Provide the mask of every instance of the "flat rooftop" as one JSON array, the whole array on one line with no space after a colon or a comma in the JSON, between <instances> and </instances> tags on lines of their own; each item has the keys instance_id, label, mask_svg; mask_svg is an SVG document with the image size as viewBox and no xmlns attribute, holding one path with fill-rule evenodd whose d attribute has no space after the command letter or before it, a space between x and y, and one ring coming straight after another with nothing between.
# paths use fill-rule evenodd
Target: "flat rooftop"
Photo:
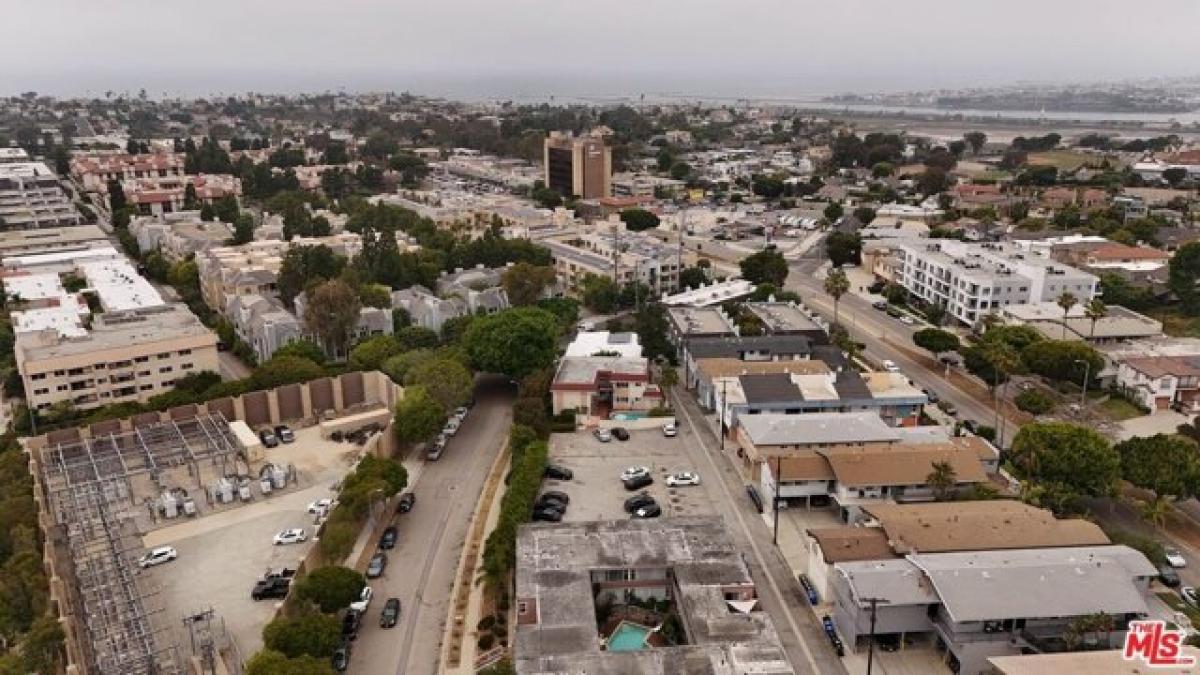
<instances>
[{"instance_id":1,"label":"flat rooftop","mask_svg":"<svg viewBox=\"0 0 1200 675\"><path fill-rule=\"evenodd\" d=\"M996 656L987 659L998 675L1145 675L1150 672L1162 675L1194 675L1197 671L1195 666L1184 667L1158 666L1149 669L1144 662L1127 660L1122 657L1122 649L1022 655ZM1200 661L1200 649L1184 645L1181 653Z\"/></svg>"},{"instance_id":2,"label":"flat rooftop","mask_svg":"<svg viewBox=\"0 0 1200 675\"><path fill-rule=\"evenodd\" d=\"M10 251L77 247L92 242L103 242L109 245L105 233L97 226L87 224L69 227L5 231L0 232L0 257L4 257Z\"/></svg>"},{"instance_id":3,"label":"flat rooftop","mask_svg":"<svg viewBox=\"0 0 1200 675\"><path fill-rule=\"evenodd\" d=\"M561 359L553 381L552 387L558 388L585 385L589 387L597 383L601 373L619 374L633 378L648 379L648 360L643 357L632 358L619 356L597 356L575 357L568 356Z\"/></svg>"},{"instance_id":4,"label":"flat rooftop","mask_svg":"<svg viewBox=\"0 0 1200 675\"><path fill-rule=\"evenodd\" d=\"M887 425L877 413L869 411L843 413L839 412L796 414L778 414L774 413L742 416L738 421L749 439L757 446L846 443L878 443L899 441L901 436L894 428Z\"/></svg>"},{"instance_id":5,"label":"flat rooftop","mask_svg":"<svg viewBox=\"0 0 1200 675\"><path fill-rule=\"evenodd\" d=\"M734 358L704 358L696 360L697 369L708 380L725 377L737 377L743 375L773 373L826 374L830 372L829 366L823 360L813 359L774 361L745 361Z\"/></svg>"},{"instance_id":6,"label":"flat rooftop","mask_svg":"<svg viewBox=\"0 0 1200 675\"><path fill-rule=\"evenodd\" d=\"M80 267L87 281L89 288L95 291L106 311L122 311L146 308L163 305L164 301L152 284L139 274L132 264L123 259L82 263Z\"/></svg>"},{"instance_id":7,"label":"flat rooftop","mask_svg":"<svg viewBox=\"0 0 1200 675\"><path fill-rule=\"evenodd\" d=\"M111 349L151 344L188 337L210 337L214 346L217 337L181 302L128 311L107 313L96 315L91 330L82 336L63 335L57 332L45 331L24 333L17 336L17 349L26 361L62 358Z\"/></svg>"},{"instance_id":8,"label":"flat rooftop","mask_svg":"<svg viewBox=\"0 0 1200 675\"><path fill-rule=\"evenodd\" d=\"M742 279L731 279L721 282L713 282L694 289L688 289L672 295L664 296L661 301L666 306L692 307L696 308L713 306L721 303L750 295L755 289L755 284Z\"/></svg>"},{"instance_id":9,"label":"flat rooftop","mask_svg":"<svg viewBox=\"0 0 1200 675\"><path fill-rule=\"evenodd\" d=\"M776 302L752 302L744 304L745 308L760 319L769 333L778 334L799 333L825 330L796 305L792 303Z\"/></svg>"},{"instance_id":10,"label":"flat rooftop","mask_svg":"<svg viewBox=\"0 0 1200 675\"><path fill-rule=\"evenodd\" d=\"M668 317L679 334L685 336L703 335L710 336L735 334L734 326L720 308L714 307L667 307Z\"/></svg>"},{"instance_id":11,"label":"flat rooftop","mask_svg":"<svg viewBox=\"0 0 1200 675\"><path fill-rule=\"evenodd\" d=\"M527 524L520 527L517 544L516 599L535 605L534 623L518 623L514 654L518 673L574 673L635 675L676 673L717 674L732 673L793 674L769 617L759 608L739 612L724 598L727 590L740 588L754 593L754 583L739 551L719 517L680 517L649 521L630 520L560 524ZM688 630L688 645L629 652L602 652L594 609L593 572L633 569L672 570L663 583L673 583L676 608Z\"/></svg>"}]
</instances>

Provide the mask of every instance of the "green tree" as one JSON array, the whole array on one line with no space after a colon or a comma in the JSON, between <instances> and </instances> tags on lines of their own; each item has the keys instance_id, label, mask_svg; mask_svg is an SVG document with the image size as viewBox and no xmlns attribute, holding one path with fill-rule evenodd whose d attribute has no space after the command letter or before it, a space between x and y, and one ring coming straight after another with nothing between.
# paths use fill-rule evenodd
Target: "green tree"
<instances>
[{"instance_id":1,"label":"green tree","mask_svg":"<svg viewBox=\"0 0 1200 675\"><path fill-rule=\"evenodd\" d=\"M358 599L366 582L362 574L348 567L332 565L314 569L299 580L294 589L297 597L317 605L324 614L334 614Z\"/></svg>"},{"instance_id":2,"label":"green tree","mask_svg":"<svg viewBox=\"0 0 1200 675\"><path fill-rule=\"evenodd\" d=\"M642 208L630 208L620 211L620 218L625 224L628 230L635 232L656 228L660 223L660 218L655 214Z\"/></svg>"},{"instance_id":3,"label":"green tree","mask_svg":"<svg viewBox=\"0 0 1200 675\"><path fill-rule=\"evenodd\" d=\"M1057 298L1056 302L1060 308L1062 308L1064 317L1062 327L1062 339L1066 340L1067 319L1071 309L1079 302L1077 296L1069 292L1064 292Z\"/></svg>"},{"instance_id":4,"label":"green tree","mask_svg":"<svg viewBox=\"0 0 1200 675\"><path fill-rule=\"evenodd\" d=\"M392 335L380 335L372 337L357 344L350 352L348 360L349 368L357 370L378 370L387 359L400 353L405 350Z\"/></svg>"},{"instance_id":5,"label":"green tree","mask_svg":"<svg viewBox=\"0 0 1200 675\"><path fill-rule=\"evenodd\" d=\"M478 318L469 328L463 339L463 344L474 368L480 372L501 373L517 378L553 364L557 356L557 342L559 327L555 316L543 309L526 307L509 309L491 315Z\"/></svg>"},{"instance_id":6,"label":"green tree","mask_svg":"<svg viewBox=\"0 0 1200 675\"><path fill-rule=\"evenodd\" d=\"M876 219L876 209L865 206L861 206L854 209L853 214L855 218L865 225L871 224Z\"/></svg>"},{"instance_id":7,"label":"green tree","mask_svg":"<svg viewBox=\"0 0 1200 675\"><path fill-rule=\"evenodd\" d=\"M381 284L366 283L359 286L358 292L361 303L366 307L371 307L383 309L391 309L391 290L388 286Z\"/></svg>"},{"instance_id":8,"label":"green tree","mask_svg":"<svg viewBox=\"0 0 1200 675\"><path fill-rule=\"evenodd\" d=\"M1189 242L1178 249L1169 262L1168 286L1182 305L1185 312L1190 315L1200 314L1200 292L1197 285L1200 281L1200 242Z\"/></svg>"},{"instance_id":9,"label":"green tree","mask_svg":"<svg viewBox=\"0 0 1200 675\"><path fill-rule=\"evenodd\" d=\"M307 655L317 658L329 658L339 645L341 637L341 625L335 617L324 614L313 613L292 618L280 616L269 623L263 628L263 640L265 648L279 652L290 658Z\"/></svg>"},{"instance_id":10,"label":"green tree","mask_svg":"<svg viewBox=\"0 0 1200 675\"><path fill-rule=\"evenodd\" d=\"M1102 299L1097 297L1088 301L1085 305L1085 315L1089 320L1091 325L1089 338L1094 338L1096 325L1098 321L1102 319L1108 315L1107 307Z\"/></svg>"},{"instance_id":11,"label":"green tree","mask_svg":"<svg viewBox=\"0 0 1200 675\"><path fill-rule=\"evenodd\" d=\"M525 262L517 262L502 273L501 282L510 303L515 306L524 306L537 304L545 290L554 284L556 276L554 267L533 265Z\"/></svg>"},{"instance_id":12,"label":"green tree","mask_svg":"<svg viewBox=\"0 0 1200 675\"><path fill-rule=\"evenodd\" d=\"M431 329L425 328L421 326L408 326L395 333L395 338L404 351L419 349L431 349L436 347L439 343L439 337L437 333Z\"/></svg>"},{"instance_id":13,"label":"green tree","mask_svg":"<svg viewBox=\"0 0 1200 675\"><path fill-rule=\"evenodd\" d=\"M183 207L184 210L196 210L199 206L199 202L196 189L193 182L186 183Z\"/></svg>"},{"instance_id":14,"label":"green tree","mask_svg":"<svg viewBox=\"0 0 1200 675\"><path fill-rule=\"evenodd\" d=\"M1121 473L1121 458L1105 437L1092 429L1063 422L1037 422L1024 425L1013 441L1010 457L1021 478L1060 491L1069 497L1082 496L1100 497L1113 495Z\"/></svg>"},{"instance_id":15,"label":"green tree","mask_svg":"<svg viewBox=\"0 0 1200 675\"><path fill-rule=\"evenodd\" d=\"M301 339L290 342L276 350L272 355L272 359L284 357L298 357L306 359L322 366L326 360L326 356L322 349L310 340Z\"/></svg>"},{"instance_id":16,"label":"green tree","mask_svg":"<svg viewBox=\"0 0 1200 675\"><path fill-rule=\"evenodd\" d=\"M266 649L256 653L246 664L245 675L335 675L329 659L319 659L309 656L304 656L297 658L290 658L277 651Z\"/></svg>"},{"instance_id":17,"label":"green tree","mask_svg":"<svg viewBox=\"0 0 1200 675\"><path fill-rule=\"evenodd\" d=\"M862 239L858 233L835 232L828 234L825 243L826 253L833 266L838 267L849 264L859 264L861 259Z\"/></svg>"},{"instance_id":18,"label":"green tree","mask_svg":"<svg viewBox=\"0 0 1200 675\"><path fill-rule=\"evenodd\" d=\"M319 337L327 348L334 354L340 354L344 352L351 333L359 321L361 306L357 295L349 284L339 279L333 279L319 284L308 296L303 317L306 328Z\"/></svg>"},{"instance_id":19,"label":"green tree","mask_svg":"<svg viewBox=\"0 0 1200 675\"><path fill-rule=\"evenodd\" d=\"M1162 178L1166 181L1173 187L1177 187L1181 182L1187 178L1188 172L1186 168L1180 167L1171 167L1166 169L1162 173Z\"/></svg>"},{"instance_id":20,"label":"green tree","mask_svg":"<svg viewBox=\"0 0 1200 675\"><path fill-rule=\"evenodd\" d=\"M274 356L256 368L249 379L250 386L254 389L268 389L292 383L309 381L325 376L325 371L321 366L309 359L296 356Z\"/></svg>"},{"instance_id":21,"label":"green tree","mask_svg":"<svg viewBox=\"0 0 1200 675\"><path fill-rule=\"evenodd\" d=\"M1014 403L1021 410L1036 415L1042 415L1051 412L1057 405L1055 398L1040 390L1036 389L1020 392L1014 399Z\"/></svg>"},{"instance_id":22,"label":"green tree","mask_svg":"<svg viewBox=\"0 0 1200 675\"><path fill-rule=\"evenodd\" d=\"M786 186L782 179L777 176L763 175L756 175L753 179L751 187L753 193L769 201L777 199L784 193Z\"/></svg>"},{"instance_id":23,"label":"green tree","mask_svg":"<svg viewBox=\"0 0 1200 675\"><path fill-rule=\"evenodd\" d=\"M708 278L704 269L697 266L684 268L680 273L680 277L679 284L681 288L697 288L708 283Z\"/></svg>"},{"instance_id":24,"label":"green tree","mask_svg":"<svg viewBox=\"0 0 1200 675\"><path fill-rule=\"evenodd\" d=\"M1120 456L1122 477L1137 487L1153 491L1157 497L1179 499L1191 498L1200 493L1200 451L1193 440L1173 435L1157 434L1150 437L1134 437L1116 444L1115 449Z\"/></svg>"},{"instance_id":25,"label":"green tree","mask_svg":"<svg viewBox=\"0 0 1200 675\"><path fill-rule=\"evenodd\" d=\"M127 199L120 180L112 179L107 182L107 190L111 213L115 213L126 208L128 204Z\"/></svg>"},{"instance_id":26,"label":"green tree","mask_svg":"<svg viewBox=\"0 0 1200 675\"><path fill-rule=\"evenodd\" d=\"M535 187L530 194L531 199L542 208L553 209L563 205L563 201L562 196L554 190L544 187Z\"/></svg>"},{"instance_id":27,"label":"green tree","mask_svg":"<svg viewBox=\"0 0 1200 675\"><path fill-rule=\"evenodd\" d=\"M850 288L850 283L848 278L844 271L838 268L829 271L824 282L824 291L834 300L834 324L839 324L839 309L840 299Z\"/></svg>"},{"instance_id":28,"label":"green tree","mask_svg":"<svg viewBox=\"0 0 1200 675\"><path fill-rule=\"evenodd\" d=\"M777 287L783 287L789 272L789 268L787 262L778 250L766 249L741 260L739 264L742 278L755 284L770 283Z\"/></svg>"},{"instance_id":29,"label":"green tree","mask_svg":"<svg viewBox=\"0 0 1200 675\"><path fill-rule=\"evenodd\" d=\"M619 289L617 285L612 279L594 274L587 274L581 282L582 289L581 298L584 306L597 313L606 314L610 313L615 309L619 294Z\"/></svg>"},{"instance_id":30,"label":"green tree","mask_svg":"<svg viewBox=\"0 0 1200 675\"><path fill-rule=\"evenodd\" d=\"M346 258L336 255L328 246L319 245L315 246L295 246L290 248L284 256L277 279L278 291L281 299L288 308L293 307L294 298L311 285L322 280L335 279L341 274L346 264Z\"/></svg>"},{"instance_id":31,"label":"green tree","mask_svg":"<svg viewBox=\"0 0 1200 675\"><path fill-rule=\"evenodd\" d=\"M1097 351L1084 342L1044 340L1028 346L1020 352L1021 360L1029 371L1055 381L1064 382L1081 383L1084 376L1095 377L1104 365L1104 359Z\"/></svg>"},{"instance_id":32,"label":"green tree","mask_svg":"<svg viewBox=\"0 0 1200 675\"><path fill-rule=\"evenodd\" d=\"M675 162L670 169L670 174L673 179L683 181L688 179L692 172L692 169L690 165L684 162Z\"/></svg>"},{"instance_id":33,"label":"green tree","mask_svg":"<svg viewBox=\"0 0 1200 675\"><path fill-rule=\"evenodd\" d=\"M238 245L248 243L254 239L255 222L252 214L247 212L239 215L234 224L233 239L233 244Z\"/></svg>"},{"instance_id":34,"label":"green tree","mask_svg":"<svg viewBox=\"0 0 1200 675\"><path fill-rule=\"evenodd\" d=\"M968 146L971 148L972 154L978 155L986 143L987 139L987 135L985 133L978 131L966 132L963 137Z\"/></svg>"},{"instance_id":35,"label":"green tree","mask_svg":"<svg viewBox=\"0 0 1200 675\"><path fill-rule=\"evenodd\" d=\"M474 378L471 372L462 364L455 360L442 358L424 361L417 364L408 370L405 379L405 385L423 387L433 398L439 402L445 411L452 411L458 407L464 405L470 400L474 384Z\"/></svg>"},{"instance_id":36,"label":"green tree","mask_svg":"<svg viewBox=\"0 0 1200 675\"><path fill-rule=\"evenodd\" d=\"M936 501L945 501L957 483L957 475L951 463L946 461L941 461L932 463L932 469L926 478L926 482L932 488Z\"/></svg>"},{"instance_id":37,"label":"green tree","mask_svg":"<svg viewBox=\"0 0 1200 675\"><path fill-rule=\"evenodd\" d=\"M958 350L960 343L959 338L951 332L935 328L925 328L913 334L913 341L915 345L936 355L943 352Z\"/></svg>"},{"instance_id":38,"label":"green tree","mask_svg":"<svg viewBox=\"0 0 1200 675\"><path fill-rule=\"evenodd\" d=\"M405 443L417 443L430 440L440 432L446 422L446 412L442 405L422 386L405 388L404 396L396 405L394 428L398 440Z\"/></svg>"},{"instance_id":39,"label":"green tree","mask_svg":"<svg viewBox=\"0 0 1200 675\"><path fill-rule=\"evenodd\" d=\"M830 202L825 208L823 212L825 219L831 223L834 223L841 219L844 214L844 209L838 202Z\"/></svg>"},{"instance_id":40,"label":"green tree","mask_svg":"<svg viewBox=\"0 0 1200 675\"><path fill-rule=\"evenodd\" d=\"M398 384L403 383L409 370L418 364L433 358L433 351L425 349L418 349L405 352L387 359L382 365L382 371Z\"/></svg>"}]
</instances>

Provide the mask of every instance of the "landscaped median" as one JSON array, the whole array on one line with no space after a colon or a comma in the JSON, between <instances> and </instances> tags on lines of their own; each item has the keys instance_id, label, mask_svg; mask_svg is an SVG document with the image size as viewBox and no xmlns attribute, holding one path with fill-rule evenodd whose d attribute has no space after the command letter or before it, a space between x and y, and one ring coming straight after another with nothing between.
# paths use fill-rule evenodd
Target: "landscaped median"
<instances>
[{"instance_id":1,"label":"landscaped median","mask_svg":"<svg viewBox=\"0 0 1200 675\"><path fill-rule=\"evenodd\" d=\"M533 430L521 425L514 425L510 433L509 443L512 459L512 469L508 478L508 487L502 500L498 524L487 539L484 552L484 570L489 592L498 605L507 606L506 597L514 563L517 532L520 525L530 521L547 462L548 452L547 442L537 436Z\"/></svg>"}]
</instances>

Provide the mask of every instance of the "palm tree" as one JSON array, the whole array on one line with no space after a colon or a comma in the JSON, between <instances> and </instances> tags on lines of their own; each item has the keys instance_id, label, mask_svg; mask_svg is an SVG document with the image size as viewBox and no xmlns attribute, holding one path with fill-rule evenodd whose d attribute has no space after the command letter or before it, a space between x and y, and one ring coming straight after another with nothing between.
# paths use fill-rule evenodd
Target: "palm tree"
<instances>
[{"instance_id":1,"label":"palm tree","mask_svg":"<svg viewBox=\"0 0 1200 675\"><path fill-rule=\"evenodd\" d=\"M1170 509L1170 505L1168 499L1163 496L1157 496L1151 501L1143 502L1141 509L1141 516L1157 526L1162 527Z\"/></svg>"},{"instance_id":2,"label":"palm tree","mask_svg":"<svg viewBox=\"0 0 1200 675\"><path fill-rule=\"evenodd\" d=\"M1085 316L1091 321L1091 326L1089 338L1094 340L1094 334L1097 321L1107 316L1107 308L1104 302L1099 298L1094 298L1085 303Z\"/></svg>"},{"instance_id":3,"label":"palm tree","mask_svg":"<svg viewBox=\"0 0 1200 675\"><path fill-rule=\"evenodd\" d=\"M844 271L839 268L834 268L826 277L824 284L824 291L833 298L835 311L834 322L835 325L839 323L839 305L840 299L845 293L849 291L850 283L847 276Z\"/></svg>"},{"instance_id":4,"label":"palm tree","mask_svg":"<svg viewBox=\"0 0 1200 675\"><path fill-rule=\"evenodd\" d=\"M1020 356L1012 346L1005 342L997 340L985 341L983 354L993 371L994 375L993 392L995 420L995 427L997 431L997 444L1003 449L1004 429L1004 419L999 412L1000 399L1006 394L1008 377L1018 370L1021 364ZM1002 375L1004 381L1001 383Z\"/></svg>"},{"instance_id":5,"label":"palm tree","mask_svg":"<svg viewBox=\"0 0 1200 675\"><path fill-rule=\"evenodd\" d=\"M1062 338L1066 340L1067 320L1067 316L1072 308L1079 302L1077 297L1072 293L1064 291L1057 299L1057 304L1064 310L1064 317L1062 331Z\"/></svg>"},{"instance_id":6,"label":"palm tree","mask_svg":"<svg viewBox=\"0 0 1200 675\"><path fill-rule=\"evenodd\" d=\"M936 501L944 501L952 488L957 484L956 473L952 465L946 461L941 461L932 463L932 471L926 476L926 481L934 491Z\"/></svg>"}]
</instances>

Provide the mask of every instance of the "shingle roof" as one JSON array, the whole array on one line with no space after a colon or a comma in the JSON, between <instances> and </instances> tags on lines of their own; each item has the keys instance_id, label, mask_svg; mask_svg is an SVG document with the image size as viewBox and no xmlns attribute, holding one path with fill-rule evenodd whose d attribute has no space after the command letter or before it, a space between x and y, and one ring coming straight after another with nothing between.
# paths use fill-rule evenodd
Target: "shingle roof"
<instances>
[{"instance_id":1,"label":"shingle roof","mask_svg":"<svg viewBox=\"0 0 1200 675\"><path fill-rule=\"evenodd\" d=\"M763 374L744 375L739 378L746 402L751 403L766 403L786 401L800 401L804 399L800 389L792 380L788 373L767 373Z\"/></svg>"},{"instance_id":2,"label":"shingle roof","mask_svg":"<svg viewBox=\"0 0 1200 675\"><path fill-rule=\"evenodd\" d=\"M958 484L986 482L987 477L974 451L947 443L888 446L872 446L823 449L816 451L828 460L839 484L846 486L908 485L923 485L927 483L927 478L936 463L947 462L953 467Z\"/></svg>"},{"instance_id":3,"label":"shingle roof","mask_svg":"<svg viewBox=\"0 0 1200 675\"><path fill-rule=\"evenodd\" d=\"M878 527L841 527L810 529L806 532L820 544L823 560L828 564L853 561L874 560L884 560L898 557L891 547L886 534Z\"/></svg>"},{"instance_id":4,"label":"shingle roof","mask_svg":"<svg viewBox=\"0 0 1200 675\"><path fill-rule=\"evenodd\" d=\"M777 356L808 355L811 351L810 340L804 336L788 335L769 335L767 336L739 337L708 337L688 339L685 344L687 350L693 359L726 357L739 358L746 352L762 352Z\"/></svg>"}]
</instances>

